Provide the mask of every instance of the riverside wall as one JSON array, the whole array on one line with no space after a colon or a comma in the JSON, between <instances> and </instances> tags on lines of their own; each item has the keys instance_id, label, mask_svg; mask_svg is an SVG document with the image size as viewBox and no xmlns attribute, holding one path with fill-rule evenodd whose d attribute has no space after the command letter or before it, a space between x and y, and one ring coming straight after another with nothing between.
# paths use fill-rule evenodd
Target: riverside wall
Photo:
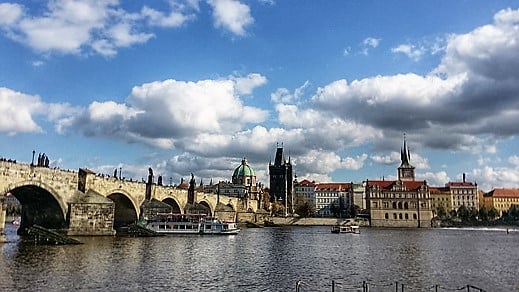
<instances>
[{"instance_id":1,"label":"riverside wall","mask_svg":"<svg viewBox=\"0 0 519 292\"><path fill-rule=\"evenodd\" d=\"M362 226L369 226L369 221L363 219L357 218L350 218L346 219L342 218L312 218L290 217L272 217L268 218L276 225L293 226L331 226L339 224L350 224Z\"/></svg>"}]
</instances>

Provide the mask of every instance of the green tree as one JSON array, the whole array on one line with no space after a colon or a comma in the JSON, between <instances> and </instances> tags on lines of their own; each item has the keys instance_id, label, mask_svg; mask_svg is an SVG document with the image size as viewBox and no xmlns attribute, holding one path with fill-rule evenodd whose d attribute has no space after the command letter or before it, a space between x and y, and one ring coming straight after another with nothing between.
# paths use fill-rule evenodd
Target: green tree
<instances>
[{"instance_id":1,"label":"green tree","mask_svg":"<svg viewBox=\"0 0 519 292\"><path fill-rule=\"evenodd\" d=\"M297 214L302 217L313 217L315 213L315 206L314 206L308 202L307 201L306 199L301 199L297 206L296 204L295 210L296 214Z\"/></svg>"},{"instance_id":2,"label":"green tree","mask_svg":"<svg viewBox=\"0 0 519 292\"><path fill-rule=\"evenodd\" d=\"M436 208L437 216L441 218L442 219L446 218L448 214L446 208L442 205L441 205Z\"/></svg>"},{"instance_id":3,"label":"green tree","mask_svg":"<svg viewBox=\"0 0 519 292\"><path fill-rule=\"evenodd\" d=\"M459 218L463 221L467 221L469 219L470 215L470 210L464 205L462 205L458 208L457 213Z\"/></svg>"},{"instance_id":4,"label":"green tree","mask_svg":"<svg viewBox=\"0 0 519 292\"><path fill-rule=\"evenodd\" d=\"M482 206L479 210L479 217L481 220L486 222L489 221L489 211L487 207L486 206Z\"/></svg>"},{"instance_id":5,"label":"green tree","mask_svg":"<svg viewBox=\"0 0 519 292\"><path fill-rule=\"evenodd\" d=\"M518 221L519 219L519 205L511 205L511 206L507 212L506 211L506 215L503 215L504 219L507 221Z\"/></svg>"},{"instance_id":6,"label":"green tree","mask_svg":"<svg viewBox=\"0 0 519 292\"><path fill-rule=\"evenodd\" d=\"M271 203L271 210L270 210L272 215L279 216L284 216L285 214L285 206L279 201L275 201Z\"/></svg>"},{"instance_id":7,"label":"green tree","mask_svg":"<svg viewBox=\"0 0 519 292\"><path fill-rule=\"evenodd\" d=\"M490 208L488 212L488 216L489 220L495 220L499 215L499 213L496 208L492 207L493 208Z\"/></svg>"}]
</instances>

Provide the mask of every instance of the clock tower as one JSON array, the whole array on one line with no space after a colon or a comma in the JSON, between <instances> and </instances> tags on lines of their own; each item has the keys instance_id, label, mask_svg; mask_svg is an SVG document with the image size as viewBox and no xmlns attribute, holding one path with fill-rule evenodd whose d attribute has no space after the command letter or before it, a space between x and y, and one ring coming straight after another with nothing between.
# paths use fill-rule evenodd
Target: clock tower
<instances>
[{"instance_id":1,"label":"clock tower","mask_svg":"<svg viewBox=\"0 0 519 292\"><path fill-rule=\"evenodd\" d=\"M414 181L415 179L415 167L410 164L410 153L407 147L405 135L404 133L404 137L403 148L401 148L401 164L398 168L398 179L401 181Z\"/></svg>"}]
</instances>

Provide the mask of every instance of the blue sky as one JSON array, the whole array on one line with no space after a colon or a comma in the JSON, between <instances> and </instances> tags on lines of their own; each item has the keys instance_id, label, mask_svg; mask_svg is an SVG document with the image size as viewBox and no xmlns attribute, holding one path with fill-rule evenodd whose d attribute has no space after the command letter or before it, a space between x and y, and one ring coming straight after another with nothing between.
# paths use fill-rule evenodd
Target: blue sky
<instances>
[{"instance_id":1,"label":"blue sky","mask_svg":"<svg viewBox=\"0 0 519 292\"><path fill-rule=\"evenodd\" d=\"M230 179L233 170L244 156L257 173L258 180L268 185L268 162L274 158L276 143L283 143L286 153L290 155L298 177L323 182L358 182L368 179L395 179L404 132L411 152L411 162L416 168L417 178L427 180L430 185L441 186L450 181L459 181L464 173L486 191L496 187L519 187L519 126L519 1L423 1L179 0L149 1L81 0L25 1L0 2L0 156L30 163L33 151L47 153L51 166L72 169L87 167L97 172L112 174L115 168L122 168L123 176L141 180L150 166L168 182L177 183L191 173L205 182Z\"/></svg>"}]
</instances>

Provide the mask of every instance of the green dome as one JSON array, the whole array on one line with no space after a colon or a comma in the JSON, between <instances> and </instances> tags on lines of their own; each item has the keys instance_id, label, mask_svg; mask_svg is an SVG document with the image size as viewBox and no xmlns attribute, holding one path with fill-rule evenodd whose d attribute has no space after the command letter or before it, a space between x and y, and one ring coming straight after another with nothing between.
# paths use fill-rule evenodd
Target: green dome
<instances>
[{"instance_id":1,"label":"green dome","mask_svg":"<svg viewBox=\"0 0 519 292\"><path fill-rule=\"evenodd\" d=\"M241 165L236 168L233 174L233 178L234 177L255 176L254 170L248 165L246 160L244 159L243 158Z\"/></svg>"}]
</instances>

